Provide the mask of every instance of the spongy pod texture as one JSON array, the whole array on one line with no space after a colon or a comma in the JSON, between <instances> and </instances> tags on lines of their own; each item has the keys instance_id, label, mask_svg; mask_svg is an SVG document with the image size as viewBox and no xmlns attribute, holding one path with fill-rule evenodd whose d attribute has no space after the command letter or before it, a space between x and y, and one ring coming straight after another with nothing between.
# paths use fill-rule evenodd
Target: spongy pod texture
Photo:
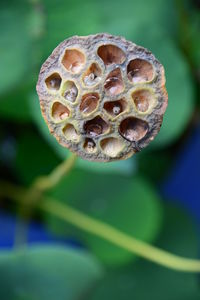
<instances>
[{"instance_id":1,"label":"spongy pod texture","mask_svg":"<svg viewBox=\"0 0 200 300\"><path fill-rule=\"evenodd\" d=\"M96 161L103 161L107 162L115 160L126 159L146 146L154 139L155 135L159 132L168 101L168 97L165 87L165 81L164 68L151 52L146 49L120 37L103 33L84 37L74 36L65 40L58 45L42 66L37 85L37 91L40 101L41 111L51 133L55 136L59 143L84 159Z\"/></svg>"}]
</instances>

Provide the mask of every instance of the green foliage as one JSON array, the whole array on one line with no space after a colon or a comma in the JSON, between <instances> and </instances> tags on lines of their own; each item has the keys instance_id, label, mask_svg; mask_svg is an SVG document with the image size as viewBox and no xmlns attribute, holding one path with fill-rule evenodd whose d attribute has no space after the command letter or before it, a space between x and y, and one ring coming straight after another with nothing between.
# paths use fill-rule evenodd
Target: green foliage
<instances>
[{"instance_id":1,"label":"green foliage","mask_svg":"<svg viewBox=\"0 0 200 300\"><path fill-rule=\"evenodd\" d=\"M140 240L151 242L157 237L161 225L162 215L162 211L160 206L158 197L152 187L143 179L135 177L132 182L126 182L128 183L113 180L113 185L119 185L120 189L115 193L111 193L110 197L106 199L106 197L102 198L100 192L97 198L100 199L93 199L91 204L95 204L93 201L97 201L96 205L103 205L107 206L103 213L100 214L96 209L93 215L98 217L102 220L116 228ZM86 239L86 243L99 258L107 264L117 265L118 264L126 263L134 256L126 251L125 251L112 245L108 242L104 242L99 238L95 238L89 235ZM112 182L108 185L112 187Z\"/></svg>"},{"instance_id":2,"label":"green foliage","mask_svg":"<svg viewBox=\"0 0 200 300\"><path fill-rule=\"evenodd\" d=\"M27 122L31 120L31 114L29 104L27 100L28 98L28 94L30 91L30 85L28 84L27 86L23 85L15 88L13 88L7 92L6 97L4 96L3 95L0 99L1 103L0 110L0 115L3 119L7 119L14 120L17 122Z\"/></svg>"},{"instance_id":3,"label":"green foliage","mask_svg":"<svg viewBox=\"0 0 200 300\"><path fill-rule=\"evenodd\" d=\"M183 2L179 1L179 11L180 33L180 40L182 44L182 47L189 57L191 63L195 71L197 71L200 66L200 37L199 33L200 29L200 14L198 1L194 1L184 0Z\"/></svg>"},{"instance_id":4,"label":"green foliage","mask_svg":"<svg viewBox=\"0 0 200 300\"><path fill-rule=\"evenodd\" d=\"M29 300L53 300L57 299L62 300L68 299L71 300L78 299L91 288L102 275L102 269L98 262L89 254L83 250L77 250L64 247L41 246L37 246L27 249L23 249L9 253L0 253L0 273L2 274L0 282L0 298L3 299L11 300L15 299L20 300L24 299Z\"/></svg>"},{"instance_id":5,"label":"green foliage","mask_svg":"<svg viewBox=\"0 0 200 300\"><path fill-rule=\"evenodd\" d=\"M31 38L31 33L28 27L30 6L27 2L23 1L19 1L19 3L12 1L3 1L2 6L0 12L0 20L1 52L1 70L4 70L4 72L1 71L0 78L0 93L2 93L9 89L13 89L13 85L15 85L20 82L27 71L30 63L28 59L31 48L32 39Z\"/></svg>"},{"instance_id":6,"label":"green foliage","mask_svg":"<svg viewBox=\"0 0 200 300\"><path fill-rule=\"evenodd\" d=\"M18 121L28 121L31 117L30 109L28 103L28 95L32 89L35 89L35 83L37 75L35 71L35 65L40 63L40 59L41 55L38 55L36 46L40 33L39 27L40 27L44 16L41 15L40 10L36 9L32 4L24 0L15 1L15 0L10 1L2 0L0 6L0 34L1 38L0 51L0 61L1 65L0 80L0 99L1 103L0 110L0 115L4 118L15 119Z\"/></svg>"},{"instance_id":7,"label":"green foliage","mask_svg":"<svg viewBox=\"0 0 200 300\"><path fill-rule=\"evenodd\" d=\"M146 149L137 154L137 162L139 167L138 170L138 174L140 174L144 175L150 179L151 181L156 183L164 179L166 175L166 173L170 168L171 156L168 150L158 151L160 150L149 151L147 147Z\"/></svg>"},{"instance_id":8,"label":"green foliage","mask_svg":"<svg viewBox=\"0 0 200 300\"><path fill-rule=\"evenodd\" d=\"M69 204L87 214L114 226L122 231L139 239L147 241L153 241L158 235L162 219L162 209L157 195L153 188L145 179L137 177L129 178L124 176L100 174L97 175L90 172L82 171L74 171L68 176L51 192L51 195L63 202ZM74 232L73 228L66 226L66 223L60 221L47 215L47 221L53 230L68 236L73 233L83 240L88 247L106 264L111 265L117 265L125 263L132 259L133 255L128 252L98 238L78 231Z\"/></svg>"},{"instance_id":9,"label":"green foliage","mask_svg":"<svg viewBox=\"0 0 200 300\"><path fill-rule=\"evenodd\" d=\"M179 299L184 300L198 300L200 297L200 293L197 275L176 272L166 269L143 260L139 260L134 264L116 270L107 272L96 288L88 298L92 300L108 299L125 300L131 299L142 300L152 299L157 300L175 300ZM174 253L192 257L196 257L197 253L197 237L194 232L194 228L190 220L187 215L178 209L170 207L165 207L165 219L164 226L157 244L164 249L167 249Z\"/></svg>"},{"instance_id":10,"label":"green foliage","mask_svg":"<svg viewBox=\"0 0 200 300\"><path fill-rule=\"evenodd\" d=\"M1 60L1 68L5 71L0 73L0 95L5 94L5 92L12 92L17 85L26 86L33 74L33 69L37 55L36 54L36 42L39 36L38 28L40 25L42 17L39 11L35 9L33 5L24 0L16 1L15 0L9 1L1 0L0 20L1 48L0 46Z\"/></svg>"},{"instance_id":11,"label":"green foliage","mask_svg":"<svg viewBox=\"0 0 200 300\"><path fill-rule=\"evenodd\" d=\"M68 204L86 214L111 225L127 234L183 256L197 257L197 236L187 216L177 209L164 206L156 187L171 166L174 158L175 146L188 128L200 96L199 82L200 52L199 25L200 15L194 1L184 0L170 1L158 0L126 0L122 2L113 0L57 0L34 0L30 1L20 0L2 0L0 6L0 119L0 157L1 177L29 186L36 176L48 174L60 162L69 156L69 151L61 146L50 133L41 115L38 97L35 90L37 78L41 65L59 43L72 35L85 35L104 32L120 35L151 50L164 66L166 75L166 84L169 97L169 103L160 133L147 149L125 161L110 163L94 163L78 159L74 170L54 189L48 193L64 204ZM102 239L77 229L66 223L43 212L40 216L47 228L59 236L76 239L89 250L89 255L85 250L69 249L62 247L46 247L40 246L26 249L0 253L0 299L17 300L85 299L96 300L100 299L169 300L196 300L200 298L200 292L196 275L174 272L140 259L126 251ZM13 141L11 154L5 159L5 152L10 150L9 140ZM101 264L107 266L104 274ZM193 93L196 87L197 94Z\"/></svg>"},{"instance_id":12,"label":"green foliage","mask_svg":"<svg viewBox=\"0 0 200 300\"><path fill-rule=\"evenodd\" d=\"M70 1L60 0L56 1L43 0L43 4L45 8L46 12L46 24L47 31L45 36L42 41L41 45L43 52L43 59L45 59L59 43L68 37L75 35L87 35L98 31L100 29L98 27L100 15L98 11L98 1L89 0L85 0L84 3L80 0L68 0Z\"/></svg>"},{"instance_id":13,"label":"green foliage","mask_svg":"<svg viewBox=\"0 0 200 300\"><path fill-rule=\"evenodd\" d=\"M48 174L61 162L45 141L39 138L37 134L33 131L30 136L29 129L28 127L18 138L18 145L16 153L16 157L14 167L15 172L24 184L29 184L39 175L37 174L44 175ZM30 155L33 153L29 150L35 149L37 155Z\"/></svg>"}]
</instances>

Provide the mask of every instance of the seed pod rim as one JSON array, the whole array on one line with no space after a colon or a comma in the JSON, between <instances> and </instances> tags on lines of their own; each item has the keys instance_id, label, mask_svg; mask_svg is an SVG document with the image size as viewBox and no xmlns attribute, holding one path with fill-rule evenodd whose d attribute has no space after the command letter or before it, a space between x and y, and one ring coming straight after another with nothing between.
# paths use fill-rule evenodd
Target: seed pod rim
<instances>
[{"instance_id":1,"label":"seed pod rim","mask_svg":"<svg viewBox=\"0 0 200 300\"><path fill-rule=\"evenodd\" d=\"M66 74L64 67L56 71L59 73L62 79L61 85L62 87L67 80L79 79L75 83L78 90L78 95L76 101L70 105L74 106L79 102L78 106L80 106L80 99L84 95L81 95L79 86L81 83L84 74L92 64L97 62L93 59L87 62L87 52L79 46L87 42L88 47L91 47L90 42L94 45L98 51L100 45L104 45L113 44L120 48L127 55L124 62L125 67L123 70L122 79L124 83L124 75L131 60L137 59L139 53L139 58L148 61L151 59L154 73L153 78L150 82L157 80L159 85L155 87L156 92L159 96L150 114L139 112L139 118L153 125L144 138L140 139L139 143L132 142L131 146L127 147L128 151L119 156L108 159L104 157L93 157L85 153L84 156L79 153L84 159L99 161L111 161L129 158L134 153L141 150L143 148L151 141L152 141L159 131L162 123L164 113L168 103L168 97L165 85L165 75L163 66L161 64L149 50L130 41L125 40L123 37L115 36L105 33L98 34L85 36L74 36L67 39L62 42L55 48L51 54L43 64L41 68L36 88L39 96L41 111L50 131L56 138L58 142L72 151L76 151L72 143L62 139L56 126L49 123L46 111L46 102L51 102L48 92L41 89L43 79L45 74L47 74L52 65L58 60L62 60L64 54L67 49L79 49L85 56L85 64L81 69L81 71L77 74ZM138 85L130 83L126 74L127 80L125 90L128 92L125 98L127 98L129 103L132 93L140 88L149 89L149 81ZM98 63L104 76L103 81L112 70L112 69L116 69L118 65L112 66L106 66L98 61ZM75 118L72 123L72 120L68 121L76 128L80 130L80 124L78 124L80 120ZM110 102L116 100L121 97L121 93L116 97L110 97ZM110 122L107 112L103 115L103 119ZM96 87L99 83L91 87L91 93L94 93ZM126 112L122 112L116 123L121 119ZM102 139L107 138L107 136L99 138L98 143L100 143ZM100 116L102 116L102 111L96 112ZM126 119L128 118L130 112L127 111ZM102 105L107 101L105 96L104 102ZM43 101L44 96L45 94L45 101ZM63 55L59 55L61 51ZM159 74L155 74L157 70ZM113 121L118 118L113 118ZM61 101L58 98L57 101Z\"/></svg>"}]
</instances>

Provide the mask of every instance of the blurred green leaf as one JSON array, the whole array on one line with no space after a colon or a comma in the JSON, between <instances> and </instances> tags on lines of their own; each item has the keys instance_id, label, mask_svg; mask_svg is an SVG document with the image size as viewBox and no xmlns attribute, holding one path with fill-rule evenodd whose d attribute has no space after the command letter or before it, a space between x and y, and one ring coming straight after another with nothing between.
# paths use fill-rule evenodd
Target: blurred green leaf
<instances>
[{"instance_id":1,"label":"blurred green leaf","mask_svg":"<svg viewBox=\"0 0 200 300\"><path fill-rule=\"evenodd\" d=\"M200 14L199 5L198 1L182 0L178 0L177 3L177 8L179 15L179 37L181 44L183 50L187 56L187 58L190 62L194 70L198 72L198 70L200 67L200 34L199 36L200 28Z\"/></svg>"},{"instance_id":2,"label":"blurred green leaf","mask_svg":"<svg viewBox=\"0 0 200 300\"><path fill-rule=\"evenodd\" d=\"M19 135L17 141L17 149L14 167L15 172L22 181L22 182L26 184L30 184L38 176L44 175L48 175L60 162L59 158L56 155L46 142L42 139L40 135L38 134L30 127L24 130L24 132Z\"/></svg>"},{"instance_id":3,"label":"blurred green leaf","mask_svg":"<svg viewBox=\"0 0 200 300\"><path fill-rule=\"evenodd\" d=\"M162 149L164 150L159 150L149 151L147 147L137 154L138 173L147 176L150 180L156 184L159 182L162 182L165 178L166 174L170 168L172 164L172 156L169 151Z\"/></svg>"},{"instance_id":4,"label":"blurred green leaf","mask_svg":"<svg viewBox=\"0 0 200 300\"><path fill-rule=\"evenodd\" d=\"M90 172L74 170L70 175L61 182L59 186L52 191L51 195L63 202L69 204L92 217L112 225L118 229L126 233L139 239L151 242L157 237L161 225L162 217L162 211L158 197L152 186L143 178L134 177L133 179L123 176L100 174L97 175ZM76 235L83 240L104 263L110 265L117 265L126 263L133 258L132 254L110 243L86 233L76 230L65 223L47 215L46 220L51 229L59 234L70 235Z\"/></svg>"},{"instance_id":5,"label":"blurred green leaf","mask_svg":"<svg viewBox=\"0 0 200 300\"><path fill-rule=\"evenodd\" d=\"M85 251L61 247L37 246L38 247L27 248L13 252L4 252L0 254L0 271L1 275L0 286L0 298L8 300L20 299L33 300L53 300L57 299L62 300L73 300L80 299L95 283L102 275L102 271L101 267L95 259Z\"/></svg>"},{"instance_id":6,"label":"blurred green leaf","mask_svg":"<svg viewBox=\"0 0 200 300\"><path fill-rule=\"evenodd\" d=\"M31 114L29 104L29 95L30 91L33 87L26 83L12 90L5 95L7 96L2 96L0 100L1 103L0 108L0 116L4 119L9 119L13 121L22 122L26 122L31 120Z\"/></svg>"},{"instance_id":7,"label":"blurred green leaf","mask_svg":"<svg viewBox=\"0 0 200 300\"><path fill-rule=\"evenodd\" d=\"M88 298L91 300L109 299L122 300L136 299L134 300L147 300L151 299L158 300L196 300L200 299L200 290L198 282L198 277L196 274L172 271L143 260L139 260L134 265L130 265L127 267L112 271L106 274L104 278L100 281L95 290L92 291ZM190 219L181 210L170 207L165 207L165 224L158 243L159 246L180 255L197 258L197 237Z\"/></svg>"},{"instance_id":8,"label":"blurred green leaf","mask_svg":"<svg viewBox=\"0 0 200 300\"><path fill-rule=\"evenodd\" d=\"M159 232L159 230L161 223L162 213L158 201L158 197L151 186L144 180L136 177L128 183L119 182L120 189L115 192L112 188L112 193L105 203L106 207L101 215L98 211L98 205L103 205L103 200L100 195L97 196L96 203L97 206L93 215L110 224L133 237L147 241L153 241ZM86 242L92 250L99 258L107 264L122 264L127 262L134 257L132 254L115 246L108 242L104 242L101 238L98 238L88 235ZM109 184L116 189L117 181ZM123 184L125 188L121 188Z\"/></svg>"},{"instance_id":9,"label":"blurred green leaf","mask_svg":"<svg viewBox=\"0 0 200 300\"><path fill-rule=\"evenodd\" d=\"M19 1L6 1L1 1L0 18L0 34L1 38L0 55L1 72L0 73L0 92L1 94L8 90L11 91L15 86L19 82L24 78L25 73L31 69L32 63L30 53L31 55L31 49L33 38L30 32L29 27L29 19L31 15L31 5L26 1L21 0Z\"/></svg>"},{"instance_id":10,"label":"blurred green leaf","mask_svg":"<svg viewBox=\"0 0 200 300\"><path fill-rule=\"evenodd\" d=\"M192 64L193 62L194 69L196 69L198 73L199 78L200 76L200 70L199 72L200 66L200 33L199 35L200 29L200 12L195 10L193 13L192 15L191 13L190 19L188 31L188 39L189 43L188 50L190 57Z\"/></svg>"},{"instance_id":11,"label":"blurred green leaf","mask_svg":"<svg viewBox=\"0 0 200 300\"><path fill-rule=\"evenodd\" d=\"M176 16L176 11L174 5L174 1L172 0L167 1L163 0L153 0L149 1L143 0L126 0L122 3L118 1L110 0L112 1L101 0L103 1L96 1L98 8L98 13L100 17L100 21L98 29L99 32L108 32L113 34L120 35L124 36L125 38L133 40L135 42L134 38L138 32L141 37L144 30L148 33L151 38L153 31L161 32L164 34L168 32L175 34L177 25ZM172 17L171 18L171 22L169 22L168 16Z\"/></svg>"},{"instance_id":12,"label":"blurred green leaf","mask_svg":"<svg viewBox=\"0 0 200 300\"><path fill-rule=\"evenodd\" d=\"M190 64L191 68L193 72L193 78L196 85L196 96L197 104L200 104L200 33L199 35L200 29L200 14L199 5L198 1L182 0L177 1L177 7L179 14L179 41L186 58Z\"/></svg>"},{"instance_id":13,"label":"blurred green leaf","mask_svg":"<svg viewBox=\"0 0 200 300\"><path fill-rule=\"evenodd\" d=\"M69 154L69 150L60 145L55 138L51 135L47 126L41 114L41 113L38 96L36 94L32 94L30 98L30 108L32 115L34 121L35 121L36 125L45 139L54 150L62 159L66 159L67 158ZM109 173L113 173L115 172L129 175L134 173L137 169L136 160L134 159L108 163L95 162L85 161L80 158L79 157L76 166L77 166L84 169L88 169L92 171L98 172Z\"/></svg>"},{"instance_id":14,"label":"blurred green leaf","mask_svg":"<svg viewBox=\"0 0 200 300\"><path fill-rule=\"evenodd\" d=\"M84 2L81 0L71 0L67 1L63 0L54 1L48 0L43 0L43 4L45 9L46 17L46 23L47 31L45 36L41 45L43 47L44 59L46 59L46 56L49 55L58 44L69 37L75 35L87 35L96 32L99 21L100 16L97 8L96 1L90 0L85 0Z\"/></svg>"},{"instance_id":15,"label":"blurred green leaf","mask_svg":"<svg viewBox=\"0 0 200 300\"><path fill-rule=\"evenodd\" d=\"M78 159L77 166L86 170L97 172L109 173L111 174L115 173L127 175L133 175L137 170L137 163L135 159L135 157L133 157L126 160L116 161L108 163L98 162L92 162L84 160L80 158Z\"/></svg>"},{"instance_id":16,"label":"blurred green leaf","mask_svg":"<svg viewBox=\"0 0 200 300\"><path fill-rule=\"evenodd\" d=\"M23 0L16 1L18 0L6 1L1 1L0 20L0 32L1 38L0 53L1 67L3 71L0 74L0 117L7 118L18 121L28 121L31 119L30 108L28 102L30 92L35 89L37 75L35 72L35 67L40 64L41 56L41 52L39 44L39 39L44 31L44 16L38 3L30 2Z\"/></svg>"}]
</instances>

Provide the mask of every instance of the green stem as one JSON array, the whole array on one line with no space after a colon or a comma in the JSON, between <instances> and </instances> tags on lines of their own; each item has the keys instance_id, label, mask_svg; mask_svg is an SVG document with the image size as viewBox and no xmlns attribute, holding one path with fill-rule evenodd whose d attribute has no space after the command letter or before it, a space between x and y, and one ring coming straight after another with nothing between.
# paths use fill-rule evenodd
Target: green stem
<instances>
[{"instance_id":1,"label":"green stem","mask_svg":"<svg viewBox=\"0 0 200 300\"><path fill-rule=\"evenodd\" d=\"M56 186L63 177L70 172L74 165L77 157L75 155L71 155L68 159L65 160L52 171L49 175L37 177L36 179L27 191L27 192L23 194L24 202L28 202L29 206L21 206L18 213L19 217L16 223L15 246L18 247L26 244L27 236L28 225L34 211L37 206L37 203L41 198L43 192Z\"/></svg>"},{"instance_id":2,"label":"green stem","mask_svg":"<svg viewBox=\"0 0 200 300\"><path fill-rule=\"evenodd\" d=\"M59 182L63 177L65 175L69 173L73 167L76 161L77 157L76 155L72 154L68 159L64 161L53 170L49 175L36 178L35 182L33 182L32 187L33 188L42 191L40 192L44 192L44 191L52 188L58 184Z\"/></svg>"},{"instance_id":3,"label":"green stem","mask_svg":"<svg viewBox=\"0 0 200 300\"><path fill-rule=\"evenodd\" d=\"M110 242L141 257L160 265L177 271L192 272L200 272L200 260L190 259L181 257L168 252L138 240L133 237L128 235L113 227L100 221L94 219L88 216L65 204L65 205L60 203L55 199L47 197L42 197L42 201L38 202L37 207L83 230ZM11 184L3 183L0 192L2 195L6 196L25 204L24 200L20 197L25 193L25 190L17 187Z\"/></svg>"}]
</instances>

